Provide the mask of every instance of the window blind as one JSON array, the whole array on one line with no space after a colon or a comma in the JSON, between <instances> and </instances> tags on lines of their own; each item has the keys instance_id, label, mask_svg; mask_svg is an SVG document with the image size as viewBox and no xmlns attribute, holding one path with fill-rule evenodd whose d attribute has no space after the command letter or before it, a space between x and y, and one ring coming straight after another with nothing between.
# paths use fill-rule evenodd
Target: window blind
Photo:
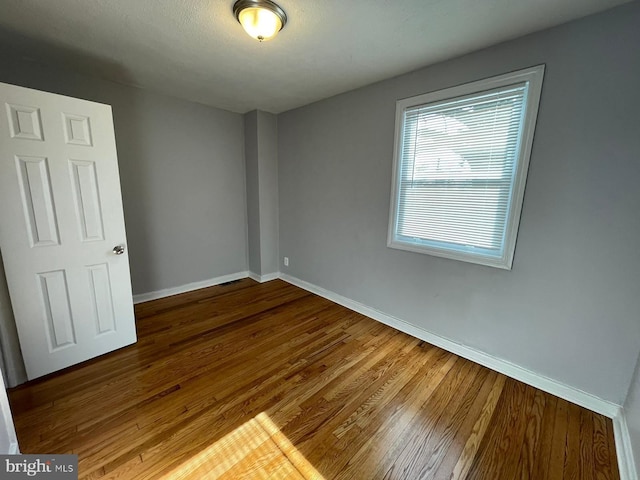
<instances>
[{"instance_id":1,"label":"window blind","mask_svg":"<svg viewBox=\"0 0 640 480\"><path fill-rule=\"evenodd\" d=\"M518 161L529 82L522 83L448 100L406 108L403 115L397 191L395 241L472 253L482 256L499 258L503 256Z\"/></svg>"}]
</instances>

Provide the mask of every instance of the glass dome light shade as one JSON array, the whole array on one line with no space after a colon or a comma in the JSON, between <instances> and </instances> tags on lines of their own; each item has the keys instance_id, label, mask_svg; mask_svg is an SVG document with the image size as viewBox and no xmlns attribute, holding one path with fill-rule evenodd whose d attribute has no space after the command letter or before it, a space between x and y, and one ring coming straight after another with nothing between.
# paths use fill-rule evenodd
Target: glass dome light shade
<instances>
[{"instance_id":1,"label":"glass dome light shade","mask_svg":"<svg viewBox=\"0 0 640 480\"><path fill-rule=\"evenodd\" d=\"M248 8L239 13L239 20L246 32L252 37L264 42L274 37L282 27L280 19L272 12L268 10L260 8Z\"/></svg>"},{"instance_id":2,"label":"glass dome light shade","mask_svg":"<svg viewBox=\"0 0 640 480\"><path fill-rule=\"evenodd\" d=\"M273 38L283 27L286 23L287 18L285 12L276 4L269 0L238 0L235 4L233 9L236 17L239 22L250 36L262 42Z\"/></svg>"}]
</instances>

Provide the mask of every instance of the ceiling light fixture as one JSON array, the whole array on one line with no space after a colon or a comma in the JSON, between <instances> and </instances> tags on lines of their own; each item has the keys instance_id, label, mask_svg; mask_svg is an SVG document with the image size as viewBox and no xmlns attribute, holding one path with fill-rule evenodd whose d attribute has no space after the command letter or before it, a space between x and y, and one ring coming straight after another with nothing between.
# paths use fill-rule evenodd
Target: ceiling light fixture
<instances>
[{"instance_id":1,"label":"ceiling light fixture","mask_svg":"<svg viewBox=\"0 0 640 480\"><path fill-rule=\"evenodd\" d=\"M236 18L250 36L262 42L273 38L284 26L287 20L287 16L283 9L273 2L269 0L237 0L233 7L233 12Z\"/></svg>"}]
</instances>

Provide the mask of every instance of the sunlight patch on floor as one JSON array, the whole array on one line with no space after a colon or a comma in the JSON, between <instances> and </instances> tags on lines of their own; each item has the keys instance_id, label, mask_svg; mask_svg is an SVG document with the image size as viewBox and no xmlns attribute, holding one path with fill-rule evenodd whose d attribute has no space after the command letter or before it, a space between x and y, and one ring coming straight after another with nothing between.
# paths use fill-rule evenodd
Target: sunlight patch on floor
<instances>
[{"instance_id":1,"label":"sunlight patch on floor","mask_svg":"<svg viewBox=\"0 0 640 480\"><path fill-rule=\"evenodd\" d=\"M233 431L168 474L162 478L166 480L235 479L314 480L325 480L278 428L266 413L262 412Z\"/></svg>"}]
</instances>

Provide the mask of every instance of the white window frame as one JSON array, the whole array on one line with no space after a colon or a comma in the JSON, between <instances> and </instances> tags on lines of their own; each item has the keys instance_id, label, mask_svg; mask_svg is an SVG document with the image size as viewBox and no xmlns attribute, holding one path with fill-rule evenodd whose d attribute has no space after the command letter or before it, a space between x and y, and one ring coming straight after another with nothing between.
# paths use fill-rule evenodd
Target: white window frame
<instances>
[{"instance_id":1,"label":"white window frame","mask_svg":"<svg viewBox=\"0 0 640 480\"><path fill-rule=\"evenodd\" d=\"M533 67L441 90L396 101L395 135L393 169L393 176L387 245L392 248L431 255L511 270L519 225L532 146L544 73L544 64ZM519 152L516 156L516 168L510 205L507 214L503 253L501 257L487 255L450 249L445 246L437 247L397 239L398 206L399 202L401 158L403 147L403 136L405 111L410 108L482 93L489 90L503 88L527 82L528 86Z\"/></svg>"}]
</instances>

